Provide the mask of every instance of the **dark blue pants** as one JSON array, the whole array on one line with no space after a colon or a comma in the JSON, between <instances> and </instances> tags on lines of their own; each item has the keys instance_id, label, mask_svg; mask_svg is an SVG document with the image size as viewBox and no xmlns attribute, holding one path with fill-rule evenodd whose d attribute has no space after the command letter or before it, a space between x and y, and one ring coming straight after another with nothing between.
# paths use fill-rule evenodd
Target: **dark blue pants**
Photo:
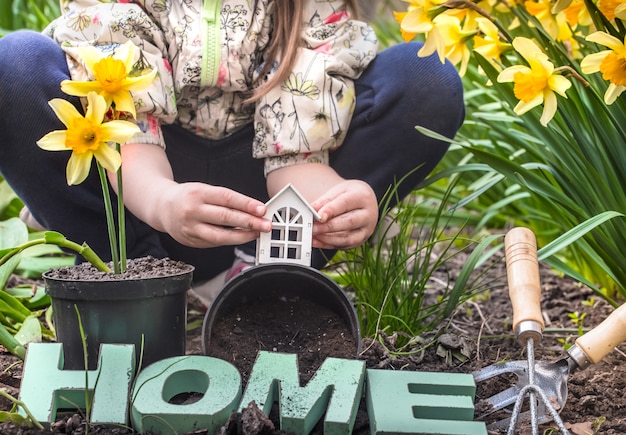
<instances>
[{"instance_id":1,"label":"dark blue pants","mask_svg":"<svg viewBox=\"0 0 626 435\"><path fill-rule=\"evenodd\" d=\"M0 172L38 221L47 228L58 231L76 242L86 242L106 260L110 255L100 182L95 167L85 182L77 186L66 186L65 168L69 154L39 150L35 142L50 131L65 128L46 103L53 98L66 98L80 108L78 99L61 93L59 83L69 75L64 54L55 42L33 31L19 31L0 38ZM418 58L419 43L395 45L383 51L356 83L357 104L353 120L343 145L330 155L330 165L345 178L362 179L370 184L380 199L394 182L415 169L398 189L399 197L404 197L431 172L447 150L447 145L427 137L414 130L417 124L452 138L463 122L464 112L462 84L454 67L448 63L442 65L436 57ZM251 158L252 126L222 140L203 139L177 126L163 126L169 158L177 181L199 181L228 187L263 201L268 199L263 172L263 161ZM128 212L127 222L128 258L148 255L167 256L196 266L195 279L205 280L228 268L234 259L232 247L198 249L182 246L165 234L157 232ZM313 267L322 267L330 252L315 252Z\"/></svg>"}]
</instances>

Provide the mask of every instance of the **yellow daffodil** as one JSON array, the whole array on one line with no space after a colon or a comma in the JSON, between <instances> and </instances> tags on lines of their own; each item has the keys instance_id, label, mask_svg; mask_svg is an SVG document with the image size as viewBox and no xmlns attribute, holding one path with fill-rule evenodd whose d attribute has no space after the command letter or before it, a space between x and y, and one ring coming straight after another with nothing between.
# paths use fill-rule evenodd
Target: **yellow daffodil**
<instances>
[{"instance_id":1,"label":"yellow daffodil","mask_svg":"<svg viewBox=\"0 0 626 435\"><path fill-rule=\"evenodd\" d=\"M493 63L499 62L503 53L511 50L511 44L502 41L500 37L499 30L495 24L486 18L477 18L477 24L481 34L474 37L474 50Z\"/></svg>"},{"instance_id":2,"label":"yellow daffodil","mask_svg":"<svg viewBox=\"0 0 626 435\"><path fill-rule=\"evenodd\" d=\"M592 25L592 20L588 10L585 5L583 0L574 0L562 11L566 18L567 22L572 29L575 29L580 26L584 26L586 27Z\"/></svg>"},{"instance_id":3,"label":"yellow daffodil","mask_svg":"<svg viewBox=\"0 0 626 435\"><path fill-rule=\"evenodd\" d=\"M421 49L417 52L419 57L426 57L431 55L436 52L442 64L445 62L445 43L438 27L435 26L429 31L426 34L425 42Z\"/></svg>"},{"instance_id":4,"label":"yellow daffodil","mask_svg":"<svg viewBox=\"0 0 626 435\"><path fill-rule=\"evenodd\" d=\"M72 151L66 170L67 184L73 185L82 183L88 175L93 157L106 169L114 172L118 170L121 164L120 154L110 145L114 143L124 143L140 130L136 125L127 121L115 120L102 123L109 106L105 99L94 92L89 92L87 96L88 104L84 118L74 106L64 99L53 99L49 103L57 116L68 129L49 132L36 143L40 148L50 151Z\"/></svg>"},{"instance_id":5,"label":"yellow daffodil","mask_svg":"<svg viewBox=\"0 0 626 435\"><path fill-rule=\"evenodd\" d=\"M552 13L550 0L543 0L537 1L533 0L529 0L524 3L524 6L530 15L534 16L541 24L542 26L549 34L553 39L557 39L559 30L555 17Z\"/></svg>"},{"instance_id":6,"label":"yellow daffodil","mask_svg":"<svg viewBox=\"0 0 626 435\"><path fill-rule=\"evenodd\" d=\"M433 21L432 21L439 13L444 12L445 8L438 7L438 2L434 2L430 0L408 0L409 5L406 13L400 13L396 14L396 19L399 21L401 29L406 38L420 34L426 34L431 31L434 26Z\"/></svg>"},{"instance_id":7,"label":"yellow daffodil","mask_svg":"<svg viewBox=\"0 0 626 435\"><path fill-rule=\"evenodd\" d=\"M460 76L464 76L469 62L470 55L470 51L466 43L470 39L476 34L476 31L464 31L461 27L461 23L458 17L446 14L440 14L434 20L440 33L445 49L445 57L451 61L455 65L459 65L459 72Z\"/></svg>"},{"instance_id":8,"label":"yellow daffodil","mask_svg":"<svg viewBox=\"0 0 626 435\"><path fill-rule=\"evenodd\" d=\"M557 108L557 102L555 93L567 98L565 91L571 87L570 81L561 75L554 74L554 66L548 58L532 40L522 37L518 37L513 40L513 47L528 62L529 66L518 65L507 68L498 75L497 82L514 82L514 94L520 101L514 109L515 113L519 115L523 114L543 103L544 107L540 121L545 126L553 117Z\"/></svg>"},{"instance_id":9,"label":"yellow daffodil","mask_svg":"<svg viewBox=\"0 0 626 435\"><path fill-rule=\"evenodd\" d=\"M596 32L587 36L586 40L608 47L610 50L605 50L586 56L581 63L581 69L584 74L588 74L601 72L604 79L610 82L604 96L604 100L606 104L612 104L626 88L626 47L624 43L618 39L604 32Z\"/></svg>"},{"instance_id":10,"label":"yellow daffodil","mask_svg":"<svg viewBox=\"0 0 626 435\"><path fill-rule=\"evenodd\" d=\"M623 19L625 18L626 0L599 0L597 6L600 11L608 20L612 21L616 19L616 18Z\"/></svg>"},{"instance_id":11,"label":"yellow daffodil","mask_svg":"<svg viewBox=\"0 0 626 435\"><path fill-rule=\"evenodd\" d=\"M130 41L117 48L112 56L105 55L95 47L90 46L80 49L80 54L87 69L94 77L94 81L78 81L64 80L61 84L61 88L66 94L83 97L93 91L104 97L108 106L114 103L116 110L129 113L136 117L135 105L132 97L131 92L147 88L153 81L157 71L153 68L148 74L133 76L133 65L136 48L134 44Z\"/></svg>"}]
</instances>

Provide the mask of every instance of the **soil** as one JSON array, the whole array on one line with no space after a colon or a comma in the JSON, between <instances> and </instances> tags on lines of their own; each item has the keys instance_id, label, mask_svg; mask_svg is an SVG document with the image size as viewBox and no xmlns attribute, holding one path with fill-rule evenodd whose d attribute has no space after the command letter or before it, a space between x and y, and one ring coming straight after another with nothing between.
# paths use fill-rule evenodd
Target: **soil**
<instances>
[{"instance_id":1,"label":"soil","mask_svg":"<svg viewBox=\"0 0 626 435\"><path fill-rule=\"evenodd\" d=\"M119 274L98 271L94 266L87 262L72 266L67 266L49 270L45 275L56 279L90 281L114 281L140 279L153 278L176 275L188 272L193 267L185 263L167 258L158 259L151 256L127 260L127 267L125 271ZM113 269L112 263L108 263L108 266Z\"/></svg>"},{"instance_id":2,"label":"soil","mask_svg":"<svg viewBox=\"0 0 626 435\"><path fill-rule=\"evenodd\" d=\"M225 360L236 366L241 374L243 383L246 385L258 351L263 350L268 351L297 354L300 380L302 384L308 382L327 357L350 359L356 358L358 351L358 339L351 335L349 327L339 315L331 310L310 300L292 297L272 299L253 304L246 304L234 311L223 316L216 321L211 336L211 344L205 348L207 355Z\"/></svg>"},{"instance_id":3,"label":"soil","mask_svg":"<svg viewBox=\"0 0 626 435\"><path fill-rule=\"evenodd\" d=\"M498 362L514 360L526 360L526 348L516 341L511 331L512 314L506 286L506 274L503 265L488 272L494 275L493 284L488 292L465 303L442 328L437 337L423 337L433 344L408 355L394 353L399 334L387 335L382 334L375 340L363 339L358 357L365 360L368 368L438 372L468 373ZM626 434L626 344L621 344L599 363L569 374L567 402L559 414L571 434ZM541 271L542 299L542 311L546 327L543 339L535 347L536 361L554 361L564 356L564 345L573 343L577 337L577 326L572 320L572 313L579 313L584 331L592 328L607 317L613 308L579 283L561 276L542 266ZM276 328L275 323L255 321L256 334L276 332L278 337L264 336L262 340L242 340L246 327L251 327L253 316L240 311L238 317L222 323L228 332L222 337L237 339L238 352L255 357L262 341L266 348L273 343L287 343L302 356L304 351L294 342L293 328ZM243 427L243 434L280 434L275 409L268 418L252 405L232 417L221 430L221 434L234 434ZM45 431L20 428L11 423L0 424L0 433L8 435L77 434L86 432L83 421L77 414L64 418ZM17 358L5 352L0 352L0 387L17 398L21 376L21 364ZM484 399L510 386L516 380L506 376L500 376L477 384L476 419L480 419L485 409ZM343 346L350 346L349 357L355 343L331 344L324 324L307 326L308 333L296 338L304 338L320 331L319 336L310 340L341 350ZM197 327L188 331L187 354L202 354L201 328ZM192 296L189 301L189 324L200 324L205 312ZM363 400L353 434L369 434L369 425ZM90 427L89 432L93 434L131 434L131 430ZM460 264L446 264L446 274L453 276L463 263L463 256L455 256L453 261ZM294 312L293 319L311 321L324 318L309 311L305 315ZM531 428L528 422L520 421L515 433L530 434ZM507 415L495 413L482 419L489 425ZM9 400L0 398L0 410L10 410ZM309 367L301 372L301 379L305 380L316 367ZM555 425L543 424L540 428L540 434L552 428L559 432ZM300 304L292 304L294 310L306 309ZM322 434L319 423L312 433ZM250 325L242 325L243 319L250 319ZM490 435L507 431L489 430ZM262 330L264 325L274 325L268 330ZM236 358L233 363L236 365L244 359ZM252 346L247 352L244 347L248 343ZM318 365L319 361L308 361L312 365ZM341 326L340 322L333 322L333 326ZM305 360L299 357L300 367ZM196 435L207 431L196 431Z\"/></svg>"}]
</instances>

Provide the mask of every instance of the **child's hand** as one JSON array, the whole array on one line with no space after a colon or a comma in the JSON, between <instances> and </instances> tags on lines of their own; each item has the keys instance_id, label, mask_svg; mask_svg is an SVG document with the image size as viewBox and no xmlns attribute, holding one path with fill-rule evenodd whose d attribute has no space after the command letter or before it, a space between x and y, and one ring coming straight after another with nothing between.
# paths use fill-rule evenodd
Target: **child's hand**
<instances>
[{"instance_id":1,"label":"child's hand","mask_svg":"<svg viewBox=\"0 0 626 435\"><path fill-rule=\"evenodd\" d=\"M366 241L374 232L378 219L378 206L375 194L368 184L359 180L346 180L332 187L310 204L317 211L321 218L319 222L314 222L313 233L313 247L328 249L347 249L357 247Z\"/></svg>"},{"instance_id":2,"label":"child's hand","mask_svg":"<svg viewBox=\"0 0 626 435\"><path fill-rule=\"evenodd\" d=\"M207 248L219 246L243 244L257 238L260 232L266 232L271 230L271 222L263 218L266 209L264 203L227 188L208 185L201 183L186 183L176 184L172 183L163 195L161 203L165 214L161 220L164 230L177 241L184 245L196 248Z\"/></svg>"}]
</instances>

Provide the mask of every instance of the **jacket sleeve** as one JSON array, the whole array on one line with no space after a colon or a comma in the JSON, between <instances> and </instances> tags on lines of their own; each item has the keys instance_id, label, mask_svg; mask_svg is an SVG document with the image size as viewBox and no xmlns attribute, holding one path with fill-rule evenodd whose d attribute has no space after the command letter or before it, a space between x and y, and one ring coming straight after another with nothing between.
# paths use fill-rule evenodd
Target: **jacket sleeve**
<instances>
[{"instance_id":1,"label":"jacket sleeve","mask_svg":"<svg viewBox=\"0 0 626 435\"><path fill-rule=\"evenodd\" d=\"M282 85L273 89L257 103L255 115L255 136L252 153L258 158L265 158L265 173L286 166L310 162L328 163L328 153L339 146L346 135L355 105L354 81L377 54L377 40L373 30L365 23L351 19L344 7L338 9L336 5L342 2L319 2L312 0L306 2L303 33L305 46L299 49L292 73Z\"/></svg>"},{"instance_id":2,"label":"jacket sleeve","mask_svg":"<svg viewBox=\"0 0 626 435\"><path fill-rule=\"evenodd\" d=\"M166 39L159 27L139 4L129 2L119 3L94 0L63 0L62 5L62 15L51 23L43 32L58 42L67 55L71 79L80 81L93 80L81 61L78 48L82 46L93 45L105 52L118 44L122 44L130 40L139 48L134 66L137 70L146 69L157 69L157 75L152 85L145 89L133 92L137 115L137 122L142 132L132 137L131 142L155 144L165 147L159 126L161 122L171 123L176 117L176 108L171 68L167 55L168 51Z\"/></svg>"}]
</instances>

